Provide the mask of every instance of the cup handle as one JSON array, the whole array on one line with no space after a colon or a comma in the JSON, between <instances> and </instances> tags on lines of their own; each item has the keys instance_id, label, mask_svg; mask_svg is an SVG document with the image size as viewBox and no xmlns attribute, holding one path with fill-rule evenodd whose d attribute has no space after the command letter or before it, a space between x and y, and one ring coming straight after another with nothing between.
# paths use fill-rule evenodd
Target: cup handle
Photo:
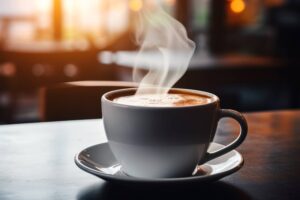
<instances>
[{"instance_id":1,"label":"cup handle","mask_svg":"<svg viewBox=\"0 0 300 200\"><path fill-rule=\"evenodd\" d=\"M221 109L220 112L218 122L221 118L228 117L235 119L240 125L240 130L241 130L239 135L234 141L223 148L214 152L210 153L207 152L203 160L200 161L203 163L218 157L222 155L227 153L236 148L243 142L247 135L248 129L247 121L246 120L242 114L236 111L228 109Z\"/></svg>"}]
</instances>

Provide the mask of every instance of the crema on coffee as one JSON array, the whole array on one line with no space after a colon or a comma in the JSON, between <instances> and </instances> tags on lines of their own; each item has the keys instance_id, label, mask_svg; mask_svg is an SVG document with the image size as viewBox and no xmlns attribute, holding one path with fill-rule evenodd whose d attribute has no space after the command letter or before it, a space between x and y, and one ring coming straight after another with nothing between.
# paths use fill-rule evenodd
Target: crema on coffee
<instances>
[{"instance_id":1,"label":"crema on coffee","mask_svg":"<svg viewBox=\"0 0 300 200\"><path fill-rule=\"evenodd\" d=\"M118 98L113 99L113 101L120 104L136 106L157 107L179 107L186 106L199 105L206 104L211 102L211 98L204 96L197 95L191 94L169 93L171 94L147 94L135 95L116 97Z\"/></svg>"}]
</instances>

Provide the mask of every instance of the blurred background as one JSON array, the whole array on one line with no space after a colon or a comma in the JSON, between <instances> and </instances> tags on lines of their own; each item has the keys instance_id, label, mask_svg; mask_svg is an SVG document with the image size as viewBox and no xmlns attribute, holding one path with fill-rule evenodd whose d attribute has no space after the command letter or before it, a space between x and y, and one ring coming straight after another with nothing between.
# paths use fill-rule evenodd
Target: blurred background
<instances>
[{"instance_id":1,"label":"blurred background","mask_svg":"<svg viewBox=\"0 0 300 200\"><path fill-rule=\"evenodd\" d=\"M143 0L0 0L0 124L30 122L41 121L40 112L40 88L51 87L58 83L71 81L94 80L109 80L132 81L131 73L134 59L138 49L134 42L134 34L135 30L134 21L138 11L143 7ZM291 109L300 107L299 89L300 85L298 74L300 50L300 0L161 0L165 10L177 19L186 27L189 37L196 42L197 46L196 52L184 77L177 83L177 87L205 90L217 94L222 100L222 107L236 109L244 112L280 109ZM77 101L84 97L78 97Z\"/></svg>"}]
</instances>

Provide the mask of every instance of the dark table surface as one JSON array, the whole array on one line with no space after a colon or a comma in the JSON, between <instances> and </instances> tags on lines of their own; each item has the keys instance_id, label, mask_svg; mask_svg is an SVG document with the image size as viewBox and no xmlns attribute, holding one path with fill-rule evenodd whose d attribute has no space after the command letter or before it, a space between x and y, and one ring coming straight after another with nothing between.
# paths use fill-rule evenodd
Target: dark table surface
<instances>
[{"instance_id":1,"label":"dark table surface","mask_svg":"<svg viewBox=\"0 0 300 200\"><path fill-rule=\"evenodd\" d=\"M88 120L6 125L0 126L0 151L1 155L0 170L0 200L10 199L14 200L23 199L76 199L80 200L89 199L198 199L300 199L300 111L278 111L272 112L250 113L246 115L249 125L249 134L247 140L237 149L245 158L245 166L239 171L214 183L204 184L162 186L144 185L119 185L108 183L98 178L84 172L77 168L73 161L74 155L85 147L106 141L101 119ZM216 141L224 143L228 142L238 133L237 126L234 121L223 119L217 131Z\"/></svg>"}]
</instances>

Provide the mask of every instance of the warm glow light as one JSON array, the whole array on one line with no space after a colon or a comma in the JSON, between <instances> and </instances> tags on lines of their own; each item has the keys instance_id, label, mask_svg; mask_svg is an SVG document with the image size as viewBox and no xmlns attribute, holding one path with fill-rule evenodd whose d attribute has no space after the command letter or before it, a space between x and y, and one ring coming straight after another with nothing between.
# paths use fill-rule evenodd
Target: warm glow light
<instances>
[{"instance_id":1,"label":"warm glow light","mask_svg":"<svg viewBox=\"0 0 300 200\"><path fill-rule=\"evenodd\" d=\"M231 10L235 13L240 13L244 11L245 9L245 2L242 0L232 0L230 4L230 6Z\"/></svg>"},{"instance_id":2,"label":"warm glow light","mask_svg":"<svg viewBox=\"0 0 300 200\"><path fill-rule=\"evenodd\" d=\"M143 5L143 4L142 0L130 0L129 2L129 6L131 10L136 12L140 11Z\"/></svg>"},{"instance_id":3,"label":"warm glow light","mask_svg":"<svg viewBox=\"0 0 300 200\"><path fill-rule=\"evenodd\" d=\"M36 4L36 6L39 12L47 12L51 10L52 2L49 0L35 0Z\"/></svg>"}]
</instances>

